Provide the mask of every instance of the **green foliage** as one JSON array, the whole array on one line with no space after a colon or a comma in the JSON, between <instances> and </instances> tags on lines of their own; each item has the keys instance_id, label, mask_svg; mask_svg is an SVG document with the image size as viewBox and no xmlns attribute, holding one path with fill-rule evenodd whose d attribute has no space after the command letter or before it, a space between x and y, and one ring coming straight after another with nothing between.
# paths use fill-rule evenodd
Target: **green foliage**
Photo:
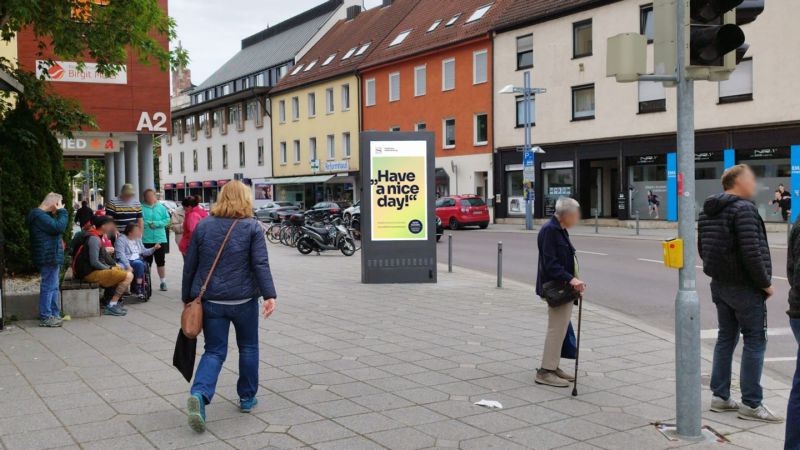
<instances>
[{"instance_id":1,"label":"green foliage","mask_svg":"<svg viewBox=\"0 0 800 450\"><path fill-rule=\"evenodd\" d=\"M11 273L21 274L36 272L30 257L29 235L25 222L28 211L38 206L48 192L58 192L64 196L64 203L72 217L72 195L67 174L64 168L61 147L46 125L40 122L24 102L20 102L16 108L8 114L0 125L0 207L2 211L2 231L5 238L5 252L6 270ZM67 238L72 228L68 226L64 236Z\"/></svg>"}]
</instances>

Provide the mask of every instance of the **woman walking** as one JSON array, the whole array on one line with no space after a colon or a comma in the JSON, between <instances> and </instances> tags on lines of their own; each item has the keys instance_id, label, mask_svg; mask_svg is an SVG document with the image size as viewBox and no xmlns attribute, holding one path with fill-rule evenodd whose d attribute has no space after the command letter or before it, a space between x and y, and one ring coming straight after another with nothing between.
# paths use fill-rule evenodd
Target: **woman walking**
<instances>
[{"instance_id":1,"label":"woman walking","mask_svg":"<svg viewBox=\"0 0 800 450\"><path fill-rule=\"evenodd\" d=\"M576 251L570 240L568 230L580 221L580 205L573 198L561 197L556 202L555 215L541 227L538 236L538 247L539 251L536 290L537 295L544 297L544 284L553 281L567 284L580 293L584 292L587 285L577 277ZM548 306L548 326L541 366L535 377L535 383L557 387L567 387L575 378L559 368L561 350L572 314L573 302L554 307Z\"/></svg>"},{"instance_id":2,"label":"woman walking","mask_svg":"<svg viewBox=\"0 0 800 450\"><path fill-rule=\"evenodd\" d=\"M183 231L179 245L179 249L185 257L193 234L193 233L199 222L204 218L208 216L208 214L203 208L199 206L199 199L195 196L190 196L183 201L184 211Z\"/></svg>"},{"instance_id":3,"label":"woman walking","mask_svg":"<svg viewBox=\"0 0 800 450\"><path fill-rule=\"evenodd\" d=\"M34 265L38 268L41 276L39 303L40 326L47 327L60 327L62 323L59 305L59 282L60 268L64 261L64 248L62 237L68 223L67 212L64 207L62 195L50 192L45 198L40 205L29 212L26 221L30 236L31 252Z\"/></svg>"},{"instance_id":4,"label":"woman walking","mask_svg":"<svg viewBox=\"0 0 800 450\"><path fill-rule=\"evenodd\" d=\"M276 294L268 259L266 237L258 221L252 218L252 202L250 190L242 182L234 181L224 186L212 211L212 216L198 224L186 248L182 288L182 299L187 304L202 294L204 353L198 366L187 403L189 427L198 432L205 431L205 406L213 399L219 374L227 355L229 327L234 326L239 353L239 379L237 384L240 412L249 413L257 403L259 353L258 342L259 297L265 299L261 311L266 319L275 310ZM219 253L219 260L214 264Z\"/></svg>"},{"instance_id":5,"label":"woman walking","mask_svg":"<svg viewBox=\"0 0 800 450\"><path fill-rule=\"evenodd\" d=\"M153 189L146 189L143 194L142 214L144 226L142 240L146 248L157 248L152 254L146 257L147 263L151 265L155 259L160 282L160 291L167 291L167 283L165 269L165 256L169 251L169 244L166 231L166 227L170 224L170 216L165 206L157 201L156 194Z\"/></svg>"}]
</instances>

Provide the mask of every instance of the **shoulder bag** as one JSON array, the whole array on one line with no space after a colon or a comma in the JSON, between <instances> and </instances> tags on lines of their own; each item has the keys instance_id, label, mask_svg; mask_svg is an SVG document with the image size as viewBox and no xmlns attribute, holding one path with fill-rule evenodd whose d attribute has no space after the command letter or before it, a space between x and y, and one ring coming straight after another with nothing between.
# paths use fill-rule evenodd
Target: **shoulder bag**
<instances>
[{"instance_id":1,"label":"shoulder bag","mask_svg":"<svg viewBox=\"0 0 800 450\"><path fill-rule=\"evenodd\" d=\"M196 298L192 301L184 305L184 308L181 315L181 329L184 335L190 339L196 339L198 335L202 332L203 316L202 299L224 249L234 228L239 221L237 218L231 225L217 253L213 263L205 280Z\"/></svg>"}]
</instances>

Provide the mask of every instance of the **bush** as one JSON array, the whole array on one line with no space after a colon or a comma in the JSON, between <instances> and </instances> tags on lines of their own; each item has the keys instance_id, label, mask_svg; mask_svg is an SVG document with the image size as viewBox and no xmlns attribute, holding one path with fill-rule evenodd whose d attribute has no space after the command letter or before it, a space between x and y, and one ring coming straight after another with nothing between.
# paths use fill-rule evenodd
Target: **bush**
<instances>
[{"instance_id":1,"label":"bush","mask_svg":"<svg viewBox=\"0 0 800 450\"><path fill-rule=\"evenodd\" d=\"M62 151L57 140L46 125L40 123L24 102L18 102L17 107L7 115L0 125L0 208L2 208L2 231L5 238L5 267L8 272L14 274L23 274L37 272L31 261L28 229L25 224L25 218L30 210L38 206L48 192L56 192L64 195L64 202L72 218L72 195L67 173L64 167ZM71 234L71 226L65 232L65 238Z\"/></svg>"}]
</instances>

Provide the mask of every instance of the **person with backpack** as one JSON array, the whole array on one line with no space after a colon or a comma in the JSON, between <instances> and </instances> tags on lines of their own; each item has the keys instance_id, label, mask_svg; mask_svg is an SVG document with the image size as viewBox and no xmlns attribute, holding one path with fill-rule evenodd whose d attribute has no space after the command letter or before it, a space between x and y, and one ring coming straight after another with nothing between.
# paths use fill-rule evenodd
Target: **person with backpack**
<instances>
[{"instance_id":1,"label":"person with backpack","mask_svg":"<svg viewBox=\"0 0 800 450\"><path fill-rule=\"evenodd\" d=\"M60 327L62 323L59 304L59 287L60 269L64 262L64 244L62 237L68 223L68 215L63 203L62 195L51 192L44 199L38 207L31 210L26 219L26 224L29 230L32 261L39 270L41 277L39 300L40 327Z\"/></svg>"},{"instance_id":2,"label":"person with backpack","mask_svg":"<svg viewBox=\"0 0 800 450\"><path fill-rule=\"evenodd\" d=\"M144 277L147 266L146 258L152 255L161 248L160 244L156 244L148 249L142 241L142 233L137 223L129 223L123 233L117 239L115 243L115 258L124 269L132 271L134 276L134 282L131 286L131 292L141 298L145 297L142 287Z\"/></svg>"},{"instance_id":3,"label":"person with backpack","mask_svg":"<svg viewBox=\"0 0 800 450\"><path fill-rule=\"evenodd\" d=\"M119 266L103 245L102 240L103 235L113 232L115 228L114 220L107 216L94 216L93 221L93 228L86 232L82 243L75 253L73 260L73 272L74 276L87 282L99 284L102 288L113 289L113 293L104 309L104 314L114 316L126 316L127 310L120 305L121 298L127 291L133 279L133 274Z\"/></svg>"}]
</instances>

